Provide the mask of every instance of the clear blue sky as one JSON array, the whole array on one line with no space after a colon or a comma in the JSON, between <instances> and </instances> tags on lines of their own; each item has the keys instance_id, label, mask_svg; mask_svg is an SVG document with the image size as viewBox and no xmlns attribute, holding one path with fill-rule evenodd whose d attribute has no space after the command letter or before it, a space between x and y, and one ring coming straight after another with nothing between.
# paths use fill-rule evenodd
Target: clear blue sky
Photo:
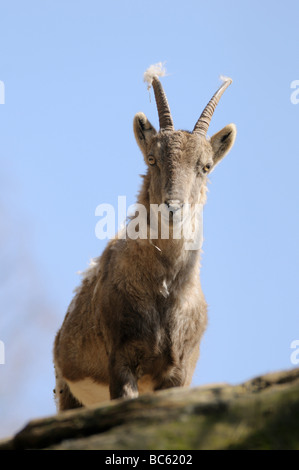
<instances>
[{"instance_id":1,"label":"clear blue sky","mask_svg":"<svg viewBox=\"0 0 299 470\"><path fill-rule=\"evenodd\" d=\"M298 311L298 207L299 143L298 137L299 106L291 103L291 82L299 79L298 56L298 25L299 5L297 1L191 1L163 0L143 1L59 0L31 1L12 0L0 3L0 79L5 85L5 104L0 106L0 211L0 339L5 343L6 363L0 366L0 436L4 436L21 426L30 418L55 412L52 394L54 383L51 354L53 338L62 321L73 292L80 279L76 272L85 269L90 259L100 254L106 243L95 238L95 208L102 203L116 204L118 195L127 195L128 205L134 203L145 167L133 135L132 122L135 112L143 111L157 127L158 121L155 102L150 102L142 74L150 64L165 60L169 75L163 79L176 128L192 129L203 108L219 85L219 74L231 76L234 81L223 97L214 115L209 131L211 135L232 121L237 125L238 133L234 148L212 174L204 217L204 239L201 278L209 309L209 325L203 341L201 357L194 378L194 385L225 381L236 383L265 372L292 367L290 343L299 338Z\"/></svg>"}]
</instances>

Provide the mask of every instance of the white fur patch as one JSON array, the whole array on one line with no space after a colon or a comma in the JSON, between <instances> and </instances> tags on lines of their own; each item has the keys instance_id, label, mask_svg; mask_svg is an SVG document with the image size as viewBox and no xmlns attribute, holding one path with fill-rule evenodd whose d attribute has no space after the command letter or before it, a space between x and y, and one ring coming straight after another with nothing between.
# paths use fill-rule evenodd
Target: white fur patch
<instances>
[{"instance_id":1,"label":"white fur patch","mask_svg":"<svg viewBox=\"0 0 299 470\"><path fill-rule=\"evenodd\" d=\"M77 382L73 382L66 380L71 392L76 399L85 406L88 407L110 400L110 396L109 387L95 382L91 378L86 378ZM138 382L138 388L139 394L147 393L153 391L153 384L151 381L150 377L146 375L141 378Z\"/></svg>"},{"instance_id":2,"label":"white fur patch","mask_svg":"<svg viewBox=\"0 0 299 470\"><path fill-rule=\"evenodd\" d=\"M163 282L161 290L160 288L160 293L162 294L164 298L167 298L169 296L169 292L166 280L164 278Z\"/></svg>"},{"instance_id":3,"label":"white fur patch","mask_svg":"<svg viewBox=\"0 0 299 470\"><path fill-rule=\"evenodd\" d=\"M109 387L105 385L98 384L88 377L80 381L73 382L66 380L71 392L76 399L85 406L88 407L105 401L109 401L110 399Z\"/></svg>"},{"instance_id":4,"label":"white fur patch","mask_svg":"<svg viewBox=\"0 0 299 470\"><path fill-rule=\"evenodd\" d=\"M163 63L161 62L160 62L150 66L145 72L144 75L144 81L148 83L148 90L151 88L152 82L155 77L164 76L166 75L166 70Z\"/></svg>"}]
</instances>

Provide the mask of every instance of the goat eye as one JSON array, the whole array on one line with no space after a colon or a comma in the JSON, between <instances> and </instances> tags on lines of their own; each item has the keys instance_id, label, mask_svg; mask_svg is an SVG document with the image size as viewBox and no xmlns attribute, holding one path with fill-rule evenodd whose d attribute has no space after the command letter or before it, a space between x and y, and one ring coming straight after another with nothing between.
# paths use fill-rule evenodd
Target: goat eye
<instances>
[{"instance_id":1,"label":"goat eye","mask_svg":"<svg viewBox=\"0 0 299 470\"><path fill-rule=\"evenodd\" d=\"M150 165L154 165L156 162L155 156L154 158L151 154L149 157L148 155L148 162Z\"/></svg>"},{"instance_id":2,"label":"goat eye","mask_svg":"<svg viewBox=\"0 0 299 470\"><path fill-rule=\"evenodd\" d=\"M206 173L210 170L211 166L212 165L208 164L203 167L203 172Z\"/></svg>"}]
</instances>

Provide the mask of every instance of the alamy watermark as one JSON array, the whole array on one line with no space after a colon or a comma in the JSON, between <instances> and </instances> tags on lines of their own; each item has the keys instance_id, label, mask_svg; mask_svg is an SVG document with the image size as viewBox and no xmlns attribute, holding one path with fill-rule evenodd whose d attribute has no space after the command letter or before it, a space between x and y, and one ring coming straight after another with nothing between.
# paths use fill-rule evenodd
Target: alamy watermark
<instances>
[{"instance_id":1,"label":"alamy watermark","mask_svg":"<svg viewBox=\"0 0 299 470\"><path fill-rule=\"evenodd\" d=\"M299 80L293 80L290 85L290 88L295 90L291 93L290 99L291 103L297 105L295 104L299 104Z\"/></svg>"},{"instance_id":2,"label":"alamy watermark","mask_svg":"<svg viewBox=\"0 0 299 470\"><path fill-rule=\"evenodd\" d=\"M6 364L5 363L5 347L4 342L0 340L0 365Z\"/></svg>"},{"instance_id":3,"label":"alamy watermark","mask_svg":"<svg viewBox=\"0 0 299 470\"><path fill-rule=\"evenodd\" d=\"M121 239L129 238L135 240L139 239L153 241L158 239L163 240L169 239L174 240L183 239L185 250L197 250L201 248L203 237L203 204L183 204L182 207L169 207L165 204L152 204L147 208L141 204L134 204L126 208L126 196L118 196L117 212L112 204L102 204L98 205L95 211L95 215L101 219L96 223L95 231L96 237L101 240L114 238L117 231L116 238Z\"/></svg>"},{"instance_id":4,"label":"alamy watermark","mask_svg":"<svg viewBox=\"0 0 299 470\"><path fill-rule=\"evenodd\" d=\"M0 104L5 104L5 86L3 81L0 81Z\"/></svg>"},{"instance_id":5,"label":"alamy watermark","mask_svg":"<svg viewBox=\"0 0 299 470\"><path fill-rule=\"evenodd\" d=\"M295 350L291 353L290 357L290 360L293 365L298 365L299 363L299 340L293 340L290 345L290 348Z\"/></svg>"}]
</instances>

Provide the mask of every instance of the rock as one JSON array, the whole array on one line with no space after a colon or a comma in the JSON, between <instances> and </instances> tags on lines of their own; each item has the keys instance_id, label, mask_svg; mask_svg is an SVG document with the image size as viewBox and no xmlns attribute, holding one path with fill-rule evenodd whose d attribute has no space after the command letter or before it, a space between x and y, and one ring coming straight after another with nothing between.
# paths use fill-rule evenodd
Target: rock
<instances>
[{"instance_id":1,"label":"rock","mask_svg":"<svg viewBox=\"0 0 299 470\"><path fill-rule=\"evenodd\" d=\"M132 400L117 400L105 403L101 406L88 409L84 408L65 412L58 415L32 421L13 437L0 442L0 450L9 449L54 449L69 450L73 449L136 450L246 449L299 449L299 368L265 375L235 386L223 384L187 389L171 389L142 396Z\"/></svg>"}]
</instances>

